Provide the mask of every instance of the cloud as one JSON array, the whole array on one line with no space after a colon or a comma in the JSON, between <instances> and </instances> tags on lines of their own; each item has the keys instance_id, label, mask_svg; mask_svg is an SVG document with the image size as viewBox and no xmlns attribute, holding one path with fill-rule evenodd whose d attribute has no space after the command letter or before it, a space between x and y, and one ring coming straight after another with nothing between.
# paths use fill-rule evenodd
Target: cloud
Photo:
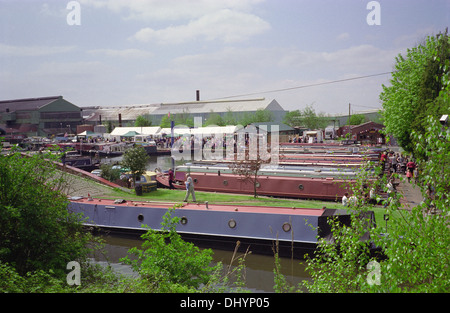
<instances>
[{"instance_id":1,"label":"cloud","mask_svg":"<svg viewBox=\"0 0 450 313\"><path fill-rule=\"evenodd\" d=\"M269 24L260 18L251 14L233 11L229 9L224 9L203 16L184 25L172 26L159 30L155 30L151 28L144 28L139 31L131 38L143 42L154 41L161 44L178 44L197 39L204 39L210 41L219 39L226 43L237 42L243 41L253 36L264 32L270 28Z\"/></svg>"},{"instance_id":2,"label":"cloud","mask_svg":"<svg viewBox=\"0 0 450 313\"><path fill-rule=\"evenodd\" d=\"M129 19L151 21L174 21L196 19L208 14L222 10L227 9L242 11L249 11L255 5L263 1L261 0L177 0L175 1L165 0L79 0L83 7L85 5L97 8L105 8L109 10L122 15L124 19Z\"/></svg>"},{"instance_id":3,"label":"cloud","mask_svg":"<svg viewBox=\"0 0 450 313\"><path fill-rule=\"evenodd\" d=\"M350 39L350 34L346 32L339 34L336 38L337 41L345 41L349 39Z\"/></svg>"},{"instance_id":4,"label":"cloud","mask_svg":"<svg viewBox=\"0 0 450 313\"><path fill-rule=\"evenodd\" d=\"M2 44L0 42L0 56L23 56L27 57L40 56L44 56L65 53L72 52L75 48L75 46L17 46Z\"/></svg>"},{"instance_id":5,"label":"cloud","mask_svg":"<svg viewBox=\"0 0 450 313\"><path fill-rule=\"evenodd\" d=\"M328 52L324 51L320 52L314 51L309 51L294 49L280 56L279 64L284 67L293 68L304 71L309 74L314 73L318 73L322 74L329 73L326 76L330 77L332 73L348 73L371 74L388 71L392 69L392 65L396 55L401 52L401 49L382 49L372 45L364 44Z\"/></svg>"},{"instance_id":6,"label":"cloud","mask_svg":"<svg viewBox=\"0 0 450 313\"><path fill-rule=\"evenodd\" d=\"M95 49L93 50L89 50L88 53L96 55L104 55L112 57L134 58L145 58L153 56L154 55L150 52L138 49L124 49L120 50L114 49Z\"/></svg>"}]
</instances>

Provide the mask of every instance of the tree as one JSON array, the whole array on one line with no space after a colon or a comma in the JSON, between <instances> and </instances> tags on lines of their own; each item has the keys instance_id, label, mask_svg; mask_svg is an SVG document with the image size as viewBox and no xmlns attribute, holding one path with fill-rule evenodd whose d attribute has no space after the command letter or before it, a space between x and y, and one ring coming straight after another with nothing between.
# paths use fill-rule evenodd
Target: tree
<instances>
[{"instance_id":1,"label":"tree","mask_svg":"<svg viewBox=\"0 0 450 313\"><path fill-rule=\"evenodd\" d=\"M231 108L229 107L228 107L226 112L223 118L224 125L237 125L236 119Z\"/></svg>"},{"instance_id":2,"label":"tree","mask_svg":"<svg viewBox=\"0 0 450 313\"><path fill-rule=\"evenodd\" d=\"M408 152L414 152L414 144L411 138L412 131L424 132L426 125L422 124L426 121L426 116L431 115L435 116L444 113L446 109L445 103L439 101L438 96L443 87L441 78L449 71L448 61L450 57L450 46L447 32L433 36L429 36L425 43L411 49L407 50L406 56L399 55L396 58L395 71L392 73L391 86L388 87L383 85L383 91L380 95L383 105L384 110L383 115L386 133L392 134L397 140L401 147Z\"/></svg>"},{"instance_id":3,"label":"tree","mask_svg":"<svg viewBox=\"0 0 450 313\"><path fill-rule=\"evenodd\" d=\"M350 120L350 125L359 125L365 123L367 119L366 118L363 114L353 114L355 115L351 115Z\"/></svg>"},{"instance_id":4,"label":"tree","mask_svg":"<svg viewBox=\"0 0 450 313\"><path fill-rule=\"evenodd\" d=\"M319 258L308 260L308 270L312 273L313 283L305 283L309 291L344 292L448 292L450 288L449 254L450 238L450 132L448 125L441 125L435 113L418 120L412 119L423 126L412 130L407 139L407 147L414 152L420 173L418 182L424 201L412 208L405 210L399 201L402 195L397 193L389 203L384 213L390 216L388 230L381 227L369 229L370 236L376 246L381 248L385 258L376 260L368 257L359 239L363 234L356 219L352 219L352 227L343 227L335 223L331 226L335 238L334 243L319 241ZM411 67L404 72L403 76L399 74L393 83L399 90L394 88L382 91L392 114L398 113L393 106L396 100L399 106L405 101L421 99L414 88L423 84L416 79L422 75L416 72L417 68ZM435 79L442 87L438 93L429 98L436 97L434 102L439 102L446 112L450 112L450 84L449 61L447 57L440 72L436 73ZM419 65L431 59L439 62L440 49L427 50L436 43L435 39L428 38L426 47L421 47L409 52L409 65L413 65L413 60ZM352 208L355 212L366 212L371 206L358 200ZM410 126L390 124L391 130L395 130L399 136ZM411 116L398 115L396 119L391 119L389 123L410 120ZM404 70L407 63L400 55L398 66ZM357 186L362 182L367 185L371 180L359 179ZM382 180L378 180L380 187L386 184L386 176ZM362 195L358 186L357 198L363 200Z\"/></svg>"},{"instance_id":5,"label":"tree","mask_svg":"<svg viewBox=\"0 0 450 313\"><path fill-rule=\"evenodd\" d=\"M292 127L305 127L312 130L315 129L320 129L326 127L328 123L328 121L324 113L321 112L317 114L314 109L312 105L308 105L302 110L295 110L287 113L284 118L283 122Z\"/></svg>"},{"instance_id":6,"label":"tree","mask_svg":"<svg viewBox=\"0 0 450 313\"><path fill-rule=\"evenodd\" d=\"M46 271L51 270L58 277L65 275L67 263L71 261L84 262L88 251L86 247L91 237L83 231L79 216L75 216L68 211L68 203L67 196L59 191L64 184L52 160L56 159L50 154L24 156L17 152L9 155L0 155L0 263L7 263L12 265L19 274L23 275L28 272L41 270Z\"/></svg>"},{"instance_id":7,"label":"tree","mask_svg":"<svg viewBox=\"0 0 450 313\"><path fill-rule=\"evenodd\" d=\"M145 150L142 146L136 146L126 150L123 156L123 159L121 163L123 167L129 168L132 174L133 180L135 184L137 177L139 177L145 172L147 163L149 159L149 156Z\"/></svg>"},{"instance_id":8,"label":"tree","mask_svg":"<svg viewBox=\"0 0 450 313\"><path fill-rule=\"evenodd\" d=\"M210 112L209 116L208 117L205 122L204 126L214 125L219 126L225 126L225 123L222 117L218 113Z\"/></svg>"},{"instance_id":9,"label":"tree","mask_svg":"<svg viewBox=\"0 0 450 313\"><path fill-rule=\"evenodd\" d=\"M152 124L152 122L148 119L148 115L140 115L136 118L135 125L133 126L138 127L144 127L151 126Z\"/></svg>"},{"instance_id":10,"label":"tree","mask_svg":"<svg viewBox=\"0 0 450 313\"><path fill-rule=\"evenodd\" d=\"M168 115L164 115L161 120L160 125L161 128L170 128L171 126L171 121L175 121L175 117L173 114L169 116Z\"/></svg>"},{"instance_id":11,"label":"tree","mask_svg":"<svg viewBox=\"0 0 450 313\"><path fill-rule=\"evenodd\" d=\"M300 111L298 110L293 110L295 111L290 111L286 113L283 119L283 123L292 127L301 126L302 119L302 115Z\"/></svg>"},{"instance_id":12,"label":"tree","mask_svg":"<svg viewBox=\"0 0 450 313\"><path fill-rule=\"evenodd\" d=\"M104 163L103 165L102 163L100 167L101 171L101 177L109 181L114 182L120 178L121 173L119 168L113 168L113 165Z\"/></svg>"}]
</instances>

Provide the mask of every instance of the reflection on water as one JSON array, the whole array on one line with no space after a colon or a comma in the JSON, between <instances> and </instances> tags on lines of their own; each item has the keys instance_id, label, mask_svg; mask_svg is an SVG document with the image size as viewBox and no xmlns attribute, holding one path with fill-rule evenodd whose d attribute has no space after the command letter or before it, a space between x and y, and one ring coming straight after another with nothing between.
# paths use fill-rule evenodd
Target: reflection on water
<instances>
[{"instance_id":1,"label":"reflection on water","mask_svg":"<svg viewBox=\"0 0 450 313\"><path fill-rule=\"evenodd\" d=\"M167 171L171 166L172 168L172 159L170 155L162 155L160 156L149 156L149 160L147 164L146 169L150 171L154 171L157 168L162 169L160 170ZM106 164L110 163L114 164L118 163L122 160L123 156L119 156L110 158L106 157L101 159L101 163L106 163ZM178 161L175 161L175 165L181 165L185 163L185 161L180 160L176 160Z\"/></svg>"},{"instance_id":2,"label":"reflection on water","mask_svg":"<svg viewBox=\"0 0 450 313\"><path fill-rule=\"evenodd\" d=\"M250 254L245 257L245 286L254 292L273 292L274 280L274 256ZM127 236L109 235L107 236L102 236L106 244L105 249L105 254L96 252L93 257L97 263L104 264L106 260L111 264L112 268L120 273L128 275L135 275L130 266L124 265L119 262L119 259L127 255L128 250L133 247L138 247L142 244L142 240L137 236ZM300 264L301 260L285 258L280 259L282 273L290 284L296 286L303 280L310 279L308 275L305 271L305 266ZM213 258L215 262L222 262L225 271L228 267L233 257L233 252L213 249L214 253ZM237 261L235 261L231 268L237 265Z\"/></svg>"}]
</instances>

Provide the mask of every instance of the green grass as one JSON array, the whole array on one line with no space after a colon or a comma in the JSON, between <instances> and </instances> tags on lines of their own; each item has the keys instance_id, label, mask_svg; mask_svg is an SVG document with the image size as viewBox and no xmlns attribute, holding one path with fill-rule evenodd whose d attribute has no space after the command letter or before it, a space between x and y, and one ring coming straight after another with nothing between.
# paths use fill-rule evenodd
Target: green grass
<instances>
[{"instance_id":1,"label":"green grass","mask_svg":"<svg viewBox=\"0 0 450 313\"><path fill-rule=\"evenodd\" d=\"M288 199L284 199L261 196L255 198L251 195L228 194L222 193L207 192L195 191L197 202L202 203L206 201L210 204L221 204L244 205L267 206L306 208L311 208L320 209L324 207L336 209L344 208L340 203L323 201ZM158 201L179 202L183 201L186 193L185 190L172 190L159 188L161 189L148 193L144 193L143 196L137 196L133 193L128 193L121 190L115 190L113 196L129 200ZM188 200L192 201L191 196Z\"/></svg>"}]
</instances>

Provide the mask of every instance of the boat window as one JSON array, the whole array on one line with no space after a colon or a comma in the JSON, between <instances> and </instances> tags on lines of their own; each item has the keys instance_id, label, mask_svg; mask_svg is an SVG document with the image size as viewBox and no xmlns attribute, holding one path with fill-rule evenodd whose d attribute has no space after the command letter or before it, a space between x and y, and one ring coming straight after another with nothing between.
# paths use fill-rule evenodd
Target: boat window
<instances>
[{"instance_id":1,"label":"boat window","mask_svg":"<svg viewBox=\"0 0 450 313\"><path fill-rule=\"evenodd\" d=\"M287 222L285 222L282 226L283 231L288 232L291 230L291 224Z\"/></svg>"},{"instance_id":2,"label":"boat window","mask_svg":"<svg viewBox=\"0 0 450 313\"><path fill-rule=\"evenodd\" d=\"M142 213L138 215L138 221L142 223L144 221L144 217Z\"/></svg>"},{"instance_id":3,"label":"boat window","mask_svg":"<svg viewBox=\"0 0 450 313\"><path fill-rule=\"evenodd\" d=\"M234 219L230 219L228 223L228 226L231 228L235 228L237 224L235 220Z\"/></svg>"}]
</instances>

